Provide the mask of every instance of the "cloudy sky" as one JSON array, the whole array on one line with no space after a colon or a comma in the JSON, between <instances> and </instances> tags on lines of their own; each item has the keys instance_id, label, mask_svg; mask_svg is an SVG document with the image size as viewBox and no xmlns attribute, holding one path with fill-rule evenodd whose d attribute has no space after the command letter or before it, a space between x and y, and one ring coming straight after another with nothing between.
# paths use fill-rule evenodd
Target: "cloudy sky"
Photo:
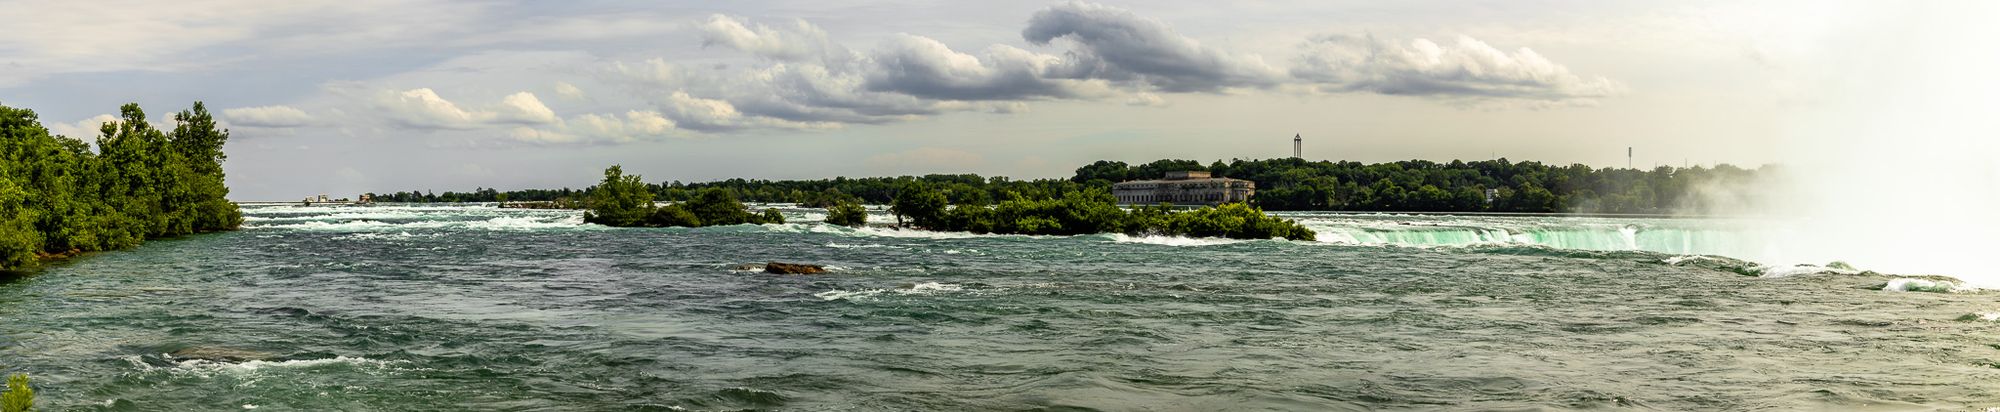
<instances>
[{"instance_id":1,"label":"cloudy sky","mask_svg":"<svg viewBox=\"0 0 2000 412\"><path fill-rule=\"evenodd\" d=\"M1088 161L1288 157L1292 134L1304 134L1307 158L1368 161L1492 158L1622 167L1626 146L1636 147L1638 166L1783 162L1772 119L1818 100L1813 79L1840 76L1825 63L1840 51L1830 41L1872 31L1858 9L1825 2L1682 2L1520 1L1497 2L1243 1L978 2L936 1L557 2L501 1L33 1L0 1L9 14L7 35L0 37L0 103L35 109L56 132L91 140L94 128L125 102L141 102L159 121L193 101L204 100L234 132L227 172L239 200L292 200L307 194L591 185L614 162L656 181L728 178L808 178L966 172L1027 178L1064 176Z\"/></svg>"}]
</instances>

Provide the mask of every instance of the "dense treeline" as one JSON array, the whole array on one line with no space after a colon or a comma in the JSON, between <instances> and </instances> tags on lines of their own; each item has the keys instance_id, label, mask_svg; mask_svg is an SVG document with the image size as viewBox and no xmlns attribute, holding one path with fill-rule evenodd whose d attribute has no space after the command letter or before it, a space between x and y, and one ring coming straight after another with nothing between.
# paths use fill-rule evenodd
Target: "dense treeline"
<instances>
[{"instance_id":1,"label":"dense treeline","mask_svg":"<svg viewBox=\"0 0 2000 412\"><path fill-rule=\"evenodd\" d=\"M1040 199L1016 197L993 204L948 202L949 190L914 183L900 191L890 205L900 224L930 230L981 233L1042 235L1071 235L1109 233L1250 239L1282 238L1296 240L1314 240L1315 233L1290 220L1268 216L1261 211L1239 203L1179 211L1167 206L1143 206L1128 211L1116 205L1116 198L1101 189L1094 188L1066 193L1059 197Z\"/></svg>"},{"instance_id":2,"label":"dense treeline","mask_svg":"<svg viewBox=\"0 0 2000 412\"><path fill-rule=\"evenodd\" d=\"M1511 162L1506 159L1470 162L1456 161L1446 163L1418 160L1373 164L1354 162L1309 161L1297 158L1220 161L1204 166L1192 160L1165 160L1134 166L1112 161L1101 161L1079 168L1072 180L1092 187L1107 186L1116 181L1157 178L1167 171L1200 170L1219 176L1255 181L1257 190L1252 202L1269 210L1437 211L1441 212L1568 212L1591 213L1665 213L1677 211L1701 211L1715 204L1741 204L1745 200L1717 198L1751 193L1740 188L1754 183L1758 172L1727 165L1688 168L1660 167L1650 170L1604 168L1594 169L1585 165L1553 166L1535 162Z\"/></svg>"},{"instance_id":3,"label":"dense treeline","mask_svg":"<svg viewBox=\"0 0 2000 412\"><path fill-rule=\"evenodd\" d=\"M582 199L583 192L567 188L557 189L528 189L503 192L493 188L477 188L473 191L464 193L447 191L441 194L424 191L412 191L381 194L371 193L367 194L374 202L430 203L535 201L564 201Z\"/></svg>"},{"instance_id":4,"label":"dense treeline","mask_svg":"<svg viewBox=\"0 0 2000 412\"><path fill-rule=\"evenodd\" d=\"M1129 211L1119 207L1111 194L1096 188L1066 192L1059 196L1035 199L1010 193L1008 198L997 203L984 201L985 197L952 193L959 185L909 182L893 191L890 211L897 216L898 225L928 230L1002 234L1065 235L1116 233L1259 239L1280 238L1312 241L1315 233L1289 220L1271 217L1245 204L1233 204L1183 211L1166 206L1139 207ZM620 165L606 169L604 180L589 191L585 222L621 227L695 227L715 225L784 223L784 218L774 208L754 215L727 188L704 188L694 191L692 199L654 207L657 196L638 175L625 175ZM829 211L826 223L853 226L865 225L866 212L859 204L843 199L826 206ZM968 190L983 192L985 188L972 187Z\"/></svg>"},{"instance_id":5,"label":"dense treeline","mask_svg":"<svg viewBox=\"0 0 2000 412\"><path fill-rule=\"evenodd\" d=\"M1108 189L1114 182L1158 178L1169 171L1210 171L1213 175L1255 181L1257 189L1253 205L1265 210L1325 210L1362 211L1643 213L1708 212L1713 205L1742 205L1763 173L1727 165L1688 168L1660 167L1651 170L1595 168L1580 164L1560 166L1506 160L1434 162L1418 160L1373 164L1285 159L1216 161L1206 165L1194 160L1162 160L1136 165L1103 160L1078 168L1070 179L1016 180L967 174L781 181L737 179L700 183L641 183L657 200L688 201L705 192L719 190L745 202L796 203L810 207L828 207L845 202L888 204L902 188L917 185L947 193L949 204L991 204L1004 199L1046 200L1089 189ZM484 188L469 194L430 195L407 192L377 197L382 201L488 201L581 199L582 192L568 189L503 192Z\"/></svg>"},{"instance_id":6,"label":"dense treeline","mask_svg":"<svg viewBox=\"0 0 2000 412\"><path fill-rule=\"evenodd\" d=\"M887 204L899 188L912 184L921 184L950 188L957 201L989 201L1006 197L1010 193L1030 198L1052 198L1071 191L1083 190L1084 186L1064 179L1017 181L1002 177L987 178L972 174L861 178L838 177L833 179L780 181L737 179L700 183L647 183L642 185L659 200L668 201L692 200L705 191L720 190L742 201L762 203L796 203L811 207L827 207L843 202ZM482 188L468 193L446 192L440 194L417 191L370 195L378 202L489 202L512 201L554 201L566 199L583 199L590 189L536 189L509 191Z\"/></svg>"},{"instance_id":7,"label":"dense treeline","mask_svg":"<svg viewBox=\"0 0 2000 412\"><path fill-rule=\"evenodd\" d=\"M591 190L584 218L586 222L618 227L694 227L742 224L784 224L784 217L776 209L768 209L760 213L752 213L729 192L720 190L705 190L692 199L663 206L654 206L654 196L638 175L624 175L621 166L612 166L605 171L605 180Z\"/></svg>"},{"instance_id":8,"label":"dense treeline","mask_svg":"<svg viewBox=\"0 0 2000 412\"><path fill-rule=\"evenodd\" d=\"M0 271L32 267L40 258L136 246L143 240L238 228L242 220L240 212L228 199L222 166L225 156L222 149L229 136L199 101L192 108L172 116L176 125L170 132L156 129L137 104L128 104L120 108L120 120L103 124L94 146L73 138L50 134L33 111L0 106Z\"/></svg>"}]
</instances>

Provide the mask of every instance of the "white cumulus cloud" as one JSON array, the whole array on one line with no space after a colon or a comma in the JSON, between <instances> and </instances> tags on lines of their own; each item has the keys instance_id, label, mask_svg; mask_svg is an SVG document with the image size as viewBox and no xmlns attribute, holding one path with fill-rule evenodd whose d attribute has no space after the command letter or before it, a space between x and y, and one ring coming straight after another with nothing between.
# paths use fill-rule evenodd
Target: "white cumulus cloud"
<instances>
[{"instance_id":1,"label":"white cumulus cloud","mask_svg":"<svg viewBox=\"0 0 2000 412\"><path fill-rule=\"evenodd\" d=\"M1621 91L1624 86L1608 78L1580 76L1526 47L1508 52L1467 36L1460 36L1450 43L1441 44L1425 39L1391 42L1368 37L1323 36L1309 41L1291 72L1295 76L1328 91L1372 93L1465 99L1510 99L1544 101L1582 100L1609 96Z\"/></svg>"},{"instance_id":2,"label":"white cumulus cloud","mask_svg":"<svg viewBox=\"0 0 2000 412\"><path fill-rule=\"evenodd\" d=\"M779 60L823 60L848 54L846 50L831 41L823 30L803 20L792 20L780 26L747 23L742 19L717 13L697 26L702 36L702 46L722 46L751 53L757 56Z\"/></svg>"},{"instance_id":3,"label":"white cumulus cloud","mask_svg":"<svg viewBox=\"0 0 2000 412\"><path fill-rule=\"evenodd\" d=\"M558 97L568 100L582 100L586 97L584 91L573 84L566 82L559 81L554 84L554 89Z\"/></svg>"},{"instance_id":4,"label":"white cumulus cloud","mask_svg":"<svg viewBox=\"0 0 2000 412\"><path fill-rule=\"evenodd\" d=\"M557 121L557 115L539 100L536 96L528 92L519 92L503 98L495 110L495 120L504 123L535 124L542 124L553 123Z\"/></svg>"},{"instance_id":5,"label":"white cumulus cloud","mask_svg":"<svg viewBox=\"0 0 2000 412\"><path fill-rule=\"evenodd\" d=\"M310 125L315 121L314 117L302 110L293 107L281 105L263 106L226 109L222 111L224 117L232 125L249 127L272 128L292 128Z\"/></svg>"},{"instance_id":6,"label":"white cumulus cloud","mask_svg":"<svg viewBox=\"0 0 2000 412\"><path fill-rule=\"evenodd\" d=\"M391 120L407 127L425 129L470 129L495 118L494 112L472 111L460 108L457 104L443 98L430 88L419 88L403 91L385 91L377 95L373 103Z\"/></svg>"}]
</instances>

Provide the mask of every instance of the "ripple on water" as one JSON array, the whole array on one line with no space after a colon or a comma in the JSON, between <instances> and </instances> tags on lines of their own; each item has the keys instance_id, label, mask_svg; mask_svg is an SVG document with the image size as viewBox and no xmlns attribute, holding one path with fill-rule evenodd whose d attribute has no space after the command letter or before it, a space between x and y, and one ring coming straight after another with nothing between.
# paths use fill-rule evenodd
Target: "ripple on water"
<instances>
[{"instance_id":1,"label":"ripple on water","mask_svg":"<svg viewBox=\"0 0 2000 412\"><path fill-rule=\"evenodd\" d=\"M689 229L613 229L579 223L574 212L421 205L406 207L247 208L251 230L156 242L132 251L91 255L0 286L0 364L35 374L45 408L143 410L395 410L1337 410L1406 409L1492 410L1595 409L1727 410L1962 409L2000 405L1988 382L2000 378L2000 323L1987 291L1893 293L1938 288L1943 280L1818 267L1788 277L1762 277L1757 264L1690 251L1581 250L1550 245L1675 235L1685 221L1589 221L1571 231L1561 219L1306 215L1314 227L1350 227L1354 245L1110 235L1066 237L994 236L794 223ZM196 343L271 351L273 359L242 362L185 361L156 353ZM827 264L841 269L819 276L776 276L728 268L767 260ZM1393 239L1467 240L1484 243L1415 248L1370 242ZM785 209L798 218L817 211Z\"/></svg>"}]
</instances>

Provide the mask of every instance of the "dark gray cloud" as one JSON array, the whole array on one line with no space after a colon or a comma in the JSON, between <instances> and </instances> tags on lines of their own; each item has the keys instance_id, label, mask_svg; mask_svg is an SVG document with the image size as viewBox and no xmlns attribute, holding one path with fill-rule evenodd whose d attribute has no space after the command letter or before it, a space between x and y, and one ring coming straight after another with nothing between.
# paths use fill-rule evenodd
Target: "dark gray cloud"
<instances>
[{"instance_id":1,"label":"dark gray cloud","mask_svg":"<svg viewBox=\"0 0 2000 412\"><path fill-rule=\"evenodd\" d=\"M823 29L798 19L771 24L717 14L695 24L703 47L730 48L758 59L747 66L684 64L657 59L638 64L614 63L609 71L681 128L713 134L749 128L822 128L850 124L881 124L913 120L955 111L1015 112L1024 108L1022 102L1050 100L1105 100L1145 106L1165 106L1165 93L1214 93L1244 89L1265 89L1312 90L1317 92L1404 95L1459 101L1521 101L1578 104L1617 92L1621 86L1605 78L1584 78L1526 48L1507 53L1465 36L1446 46L1421 39L1392 43L1365 37L1323 36L1306 40L1288 71L1266 64L1261 57L1221 50L1180 34L1165 23L1118 8L1080 2L1053 5L1031 15L1021 36L1031 44L1065 46L1064 53L1048 54L1006 45L992 45L977 54L959 51L933 38L908 33L891 36L871 49L855 51L835 43Z\"/></svg>"},{"instance_id":2,"label":"dark gray cloud","mask_svg":"<svg viewBox=\"0 0 2000 412\"><path fill-rule=\"evenodd\" d=\"M1233 54L1203 45L1195 40L1179 34L1161 21L1142 17L1123 9L1081 2L1071 2L1054 6L1035 13L1022 33L1024 39L1036 45L1047 45L1058 39L1072 40L1077 47L1065 56L1065 62L1052 74L1066 78L1094 78L1142 84L1167 92L1215 92L1230 88L1274 86L1282 81L1282 73L1264 63L1259 57Z\"/></svg>"},{"instance_id":3,"label":"dark gray cloud","mask_svg":"<svg viewBox=\"0 0 2000 412\"><path fill-rule=\"evenodd\" d=\"M900 35L888 41L867 56L872 64L865 73L867 87L872 91L895 92L928 99L977 101L986 100L1020 100L1044 98L1074 98L1089 94L1087 81L1050 77L1051 67L1060 63L1058 58L1003 45L991 46L982 58L955 51L937 40L913 35Z\"/></svg>"}]
</instances>

